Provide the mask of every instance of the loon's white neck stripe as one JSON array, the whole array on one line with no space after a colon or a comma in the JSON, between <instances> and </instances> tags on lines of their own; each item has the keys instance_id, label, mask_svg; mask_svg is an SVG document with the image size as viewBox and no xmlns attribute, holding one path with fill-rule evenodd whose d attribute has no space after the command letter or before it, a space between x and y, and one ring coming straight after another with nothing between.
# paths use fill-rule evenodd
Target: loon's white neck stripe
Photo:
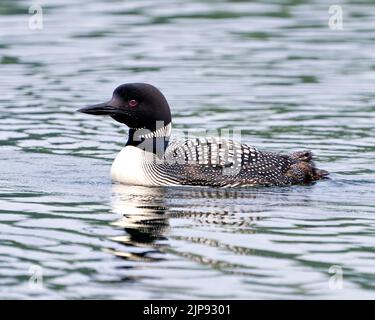
<instances>
[{"instance_id":1,"label":"loon's white neck stripe","mask_svg":"<svg viewBox=\"0 0 375 320\"><path fill-rule=\"evenodd\" d=\"M160 128L155 131L145 134L140 134L139 137L148 139L152 138L169 137L171 134L172 126L170 122L169 124Z\"/></svg>"}]
</instances>

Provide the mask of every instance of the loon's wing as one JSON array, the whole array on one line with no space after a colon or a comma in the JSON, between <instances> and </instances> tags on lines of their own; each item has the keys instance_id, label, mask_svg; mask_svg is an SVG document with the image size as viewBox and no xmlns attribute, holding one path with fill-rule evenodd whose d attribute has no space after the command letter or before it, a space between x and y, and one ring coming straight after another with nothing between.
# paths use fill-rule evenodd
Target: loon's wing
<instances>
[{"instance_id":1,"label":"loon's wing","mask_svg":"<svg viewBox=\"0 0 375 320\"><path fill-rule=\"evenodd\" d=\"M196 139L180 140L171 142L165 153L165 159L169 166L168 171L178 176L179 183L184 184L221 186L252 185L265 185L286 184L288 179L285 175L294 160L288 156L268 153L259 152L256 148L230 140L219 138L194 138Z\"/></svg>"},{"instance_id":2,"label":"loon's wing","mask_svg":"<svg viewBox=\"0 0 375 320\"><path fill-rule=\"evenodd\" d=\"M214 167L228 166L234 163L237 158L242 151L241 144L233 141L220 138L213 138L195 138L184 140L173 140L168 148L165 156L167 160L172 160L182 164L199 165L213 166ZM257 150L252 147L247 147L249 157L253 156L256 157Z\"/></svg>"}]
</instances>

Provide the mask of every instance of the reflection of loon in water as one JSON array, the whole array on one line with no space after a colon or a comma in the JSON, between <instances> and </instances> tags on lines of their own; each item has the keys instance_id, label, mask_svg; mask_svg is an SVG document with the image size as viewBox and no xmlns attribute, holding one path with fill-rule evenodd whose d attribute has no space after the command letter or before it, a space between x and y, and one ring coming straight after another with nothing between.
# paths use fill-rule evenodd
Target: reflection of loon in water
<instances>
[{"instance_id":1,"label":"reflection of loon in water","mask_svg":"<svg viewBox=\"0 0 375 320\"><path fill-rule=\"evenodd\" d=\"M170 219L179 219L178 225L184 229L198 229L205 226L213 229L222 227L227 232L237 233L238 232L251 234L257 231L256 221L266 219L271 210L270 203L279 207L291 205L290 193L273 192L269 188L267 192L256 190L242 189L214 189L178 188L158 187L154 188L116 184L113 188L112 211L123 217L112 224L124 229L126 235L111 238L122 246L109 250L114 254L127 260L157 261L163 259L164 253L180 254L184 256L188 255L192 259L198 259L187 253L177 252L170 247L169 240L183 241L218 247L224 245L206 237L197 237L176 235L177 231L170 227ZM234 246L229 249L238 253L242 251L241 247ZM299 205L307 200L297 197Z\"/></svg>"},{"instance_id":2,"label":"reflection of loon in water","mask_svg":"<svg viewBox=\"0 0 375 320\"><path fill-rule=\"evenodd\" d=\"M112 209L113 213L122 214L122 218L112 224L114 225L123 228L127 235L111 238L115 241L129 247L133 247L144 248L145 250L131 253L114 250L113 253L118 256L132 260L160 260L152 255L156 252L162 253L156 248L161 245L156 242L166 240L165 234L169 227L169 222L166 213L167 209L163 204L163 190L158 188L148 188L137 186L113 185Z\"/></svg>"}]
</instances>

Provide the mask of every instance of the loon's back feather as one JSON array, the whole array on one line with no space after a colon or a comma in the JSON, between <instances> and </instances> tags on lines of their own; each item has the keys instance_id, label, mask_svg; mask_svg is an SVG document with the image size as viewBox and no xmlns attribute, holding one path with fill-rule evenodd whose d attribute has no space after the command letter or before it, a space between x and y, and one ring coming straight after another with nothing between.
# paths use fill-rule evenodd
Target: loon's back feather
<instances>
[{"instance_id":1,"label":"loon's back feather","mask_svg":"<svg viewBox=\"0 0 375 320\"><path fill-rule=\"evenodd\" d=\"M166 150L163 160L153 165L148 164L145 169L148 175L155 180L159 180L162 185L164 180L174 184L224 187L261 185L266 186L276 185L281 186L318 180L327 174L325 171L316 169L312 161L312 154L307 151L299 152L289 155L262 152L253 147L230 140L219 138L195 138L186 140L173 140Z\"/></svg>"}]
</instances>

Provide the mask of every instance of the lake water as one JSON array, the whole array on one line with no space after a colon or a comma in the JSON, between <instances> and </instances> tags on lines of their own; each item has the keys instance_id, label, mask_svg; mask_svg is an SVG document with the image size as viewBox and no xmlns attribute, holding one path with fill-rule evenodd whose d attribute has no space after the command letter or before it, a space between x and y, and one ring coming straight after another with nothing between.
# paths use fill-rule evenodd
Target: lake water
<instances>
[{"instance_id":1,"label":"lake water","mask_svg":"<svg viewBox=\"0 0 375 320\"><path fill-rule=\"evenodd\" d=\"M29 29L29 1L2 0L0 6L0 146L0 298L136 298L241 298L245 299L334 298L375 298L375 25L373 1L336 1L343 9L343 31L328 28L329 4L325 0L239 1L151 1L43 0L43 30ZM184 187L170 188L147 188L112 184L109 177L110 164L125 142L127 129L108 118L94 117L74 112L78 108L108 99L117 84L139 81L152 83L160 88L172 106L175 136L183 129L206 130L230 128L242 130L242 141L265 150L287 153L306 148L314 150L320 168L331 171L331 179L311 185L280 188L217 189Z\"/></svg>"}]
</instances>

